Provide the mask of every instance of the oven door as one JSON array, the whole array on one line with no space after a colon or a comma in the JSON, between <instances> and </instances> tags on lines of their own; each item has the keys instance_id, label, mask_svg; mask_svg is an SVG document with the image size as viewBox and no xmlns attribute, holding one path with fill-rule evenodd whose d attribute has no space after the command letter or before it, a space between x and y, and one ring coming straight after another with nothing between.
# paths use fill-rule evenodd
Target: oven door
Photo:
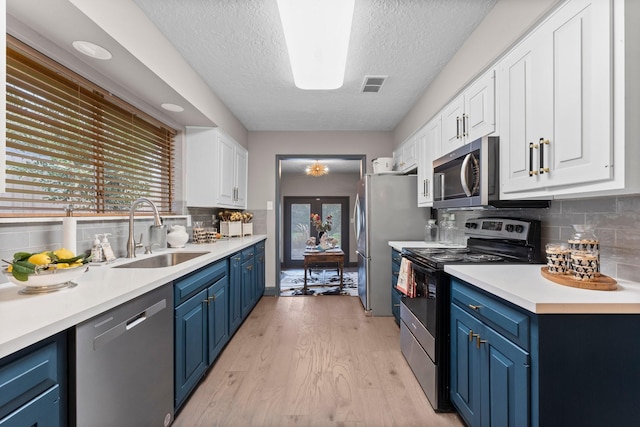
<instances>
[{"instance_id":1,"label":"oven door","mask_svg":"<svg viewBox=\"0 0 640 427\"><path fill-rule=\"evenodd\" d=\"M415 262L412 262L411 266L416 286L416 297L412 298L404 296L400 300L410 312L434 338L437 334L437 306L438 280L444 273L433 269L421 266Z\"/></svg>"}]
</instances>

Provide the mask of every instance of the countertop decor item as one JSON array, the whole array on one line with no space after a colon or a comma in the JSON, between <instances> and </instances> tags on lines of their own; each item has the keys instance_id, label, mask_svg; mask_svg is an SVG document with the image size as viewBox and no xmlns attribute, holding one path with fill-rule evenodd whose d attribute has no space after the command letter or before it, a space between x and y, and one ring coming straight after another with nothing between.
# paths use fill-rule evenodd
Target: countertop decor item
<instances>
[{"instance_id":1,"label":"countertop decor item","mask_svg":"<svg viewBox=\"0 0 640 427\"><path fill-rule=\"evenodd\" d=\"M37 268L35 273L29 275L27 281L22 281L15 278L13 274L5 269L4 274L11 283L25 287L19 292L23 294L33 294L46 293L66 288L71 288L77 286L77 283L73 282L89 269L84 265L78 265L80 266L61 269L51 268L46 270Z\"/></svg>"},{"instance_id":2,"label":"countertop decor item","mask_svg":"<svg viewBox=\"0 0 640 427\"><path fill-rule=\"evenodd\" d=\"M170 227L170 230L167 236L167 243L173 248L180 248L184 247L188 240L189 236L187 232L185 227L181 225L174 225Z\"/></svg>"},{"instance_id":3,"label":"countertop decor item","mask_svg":"<svg viewBox=\"0 0 640 427\"><path fill-rule=\"evenodd\" d=\"M576 279L574 275L564 274L565 275L557 274L553 274L549 272L548 267L541 267L541 273L543 277L558 284L566 286L584 289L608 291L617 290L617 281L611 277L601 274L590 280L582 280Z\"/></svg>"}]
</instances>

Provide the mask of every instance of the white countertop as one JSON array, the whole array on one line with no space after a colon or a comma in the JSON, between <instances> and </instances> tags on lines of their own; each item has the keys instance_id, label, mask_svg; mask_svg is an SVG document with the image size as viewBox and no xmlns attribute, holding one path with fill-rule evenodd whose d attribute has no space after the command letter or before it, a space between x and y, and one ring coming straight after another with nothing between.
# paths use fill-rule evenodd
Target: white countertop
<instances>
[{"instance_id":1,"label":"white countertop","mask_svg":"<svg viewBox=\"0 0 640 427\"><path fill-rule=\"evenodd\" d=\"M576 288L561 285L544 278L540 272L542 265L502 264L498 265L492 264L476 265L463 264L459 265L445 265L445 272L531 312L539 314L564 314L589 313L598 314L625 313L640 314L640 283L618 280L618 289L611 291L600 291Z\"/></svg>"},{"instance_id":2,"label":"white countertop","mask_svg":"<svg viewBox=\"0 0 640 427\"><path fill-rule=\"evenodd\" d=\"M89 271L78 278L76 287L45 294L33 295L25 295L18 293L23 287L7 282L0 285L0 358L5 356L80 323L108 310L170 282L188 273L232 254L244 248L266 239L266 235L255 235L218 241L213 244L187 244L185 248L158 251L150 255L138 254L136 259L120 259L109 265L89 265ZM209 253L172 267L144 269L113 268L114 266L164 253L177 251L192 252L205 251ZM0 280L6 280L4 275L0 273Z\"/></svg>"},{"instance_id":3,"label":"white countertop","mask_svg":"<svg viewBox=\"0 0 640 427\"><path fill-rule=\"evenodd\" d=\"M393 248L401 252L403 248L454 248L465 247L465 245L458 245L438 243L429 243L422 241L389 241L388 244Z\"/></svg>"}]
</instances>

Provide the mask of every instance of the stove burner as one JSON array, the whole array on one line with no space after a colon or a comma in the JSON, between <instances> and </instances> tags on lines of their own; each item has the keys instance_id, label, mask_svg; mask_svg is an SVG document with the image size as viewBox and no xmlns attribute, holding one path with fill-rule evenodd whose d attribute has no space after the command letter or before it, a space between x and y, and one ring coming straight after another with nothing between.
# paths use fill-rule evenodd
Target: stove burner
<instances>
[{"instance_id":1,"label":"stove burner","mask_svg":"<svg viewBox=\"0 0 640 427\"><path fill-rule=\"evenodd\" d=\"M437 254L430 257L433 260L437 262L449 262L462 260L464 258L463 255L452 253L445 253L441 254Z\"/></svg>"},{"instance_id":2,"label":"stove burner","mask_svg":"<svg viewBox=\"0 0 640 427\"><path fill-rule=\"evenodd\" d=\"M467 261L476 262L497 261L504 259L500 256L487 254L469 254L464 257Z\"/></svg>"},{"instance_id":3,"label":"stove burner","mask_svg":"<svg viewBox=\"0 0 640 427\"><path fill-rule=\"evenodd\" d=\"M411 249L416 252L424 255L437 254L444 253L445 251L444 249L438 248L421 248L417 249Z\"/></svg>"},{"instance_id":4,"label":"stove burner","mask_svg":"<svg viewBox=\"0 0 640 427\"><path fill-rule=\"evenodd\" d=\"M459 254L466 253L470 252L470 249L466 247L463 247L459 248L448 248L446 252L448 253L455 254Z\"/></svg>"}]
</instances>

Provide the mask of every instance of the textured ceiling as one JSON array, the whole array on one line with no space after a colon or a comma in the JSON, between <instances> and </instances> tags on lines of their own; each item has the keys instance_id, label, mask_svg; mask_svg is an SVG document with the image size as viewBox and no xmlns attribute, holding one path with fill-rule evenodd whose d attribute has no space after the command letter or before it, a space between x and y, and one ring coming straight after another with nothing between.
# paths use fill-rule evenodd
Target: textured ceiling
<instances>
[{"instance_id":1,"label":"textured ceiling","mask_svg":"<svg viewBox=\"0 0 640 427\"><path fill-rule=\"evenodd\" d=\"M334 91L303 91L294 86L275 0L133 0L137 4L249 131L270 130L358 130L391 131L395 127L494 4L496 0L356 0L355 10L344 86ZM366 75L389 76L379 93L360 93Z\"/></svg>"}]
</instances>

